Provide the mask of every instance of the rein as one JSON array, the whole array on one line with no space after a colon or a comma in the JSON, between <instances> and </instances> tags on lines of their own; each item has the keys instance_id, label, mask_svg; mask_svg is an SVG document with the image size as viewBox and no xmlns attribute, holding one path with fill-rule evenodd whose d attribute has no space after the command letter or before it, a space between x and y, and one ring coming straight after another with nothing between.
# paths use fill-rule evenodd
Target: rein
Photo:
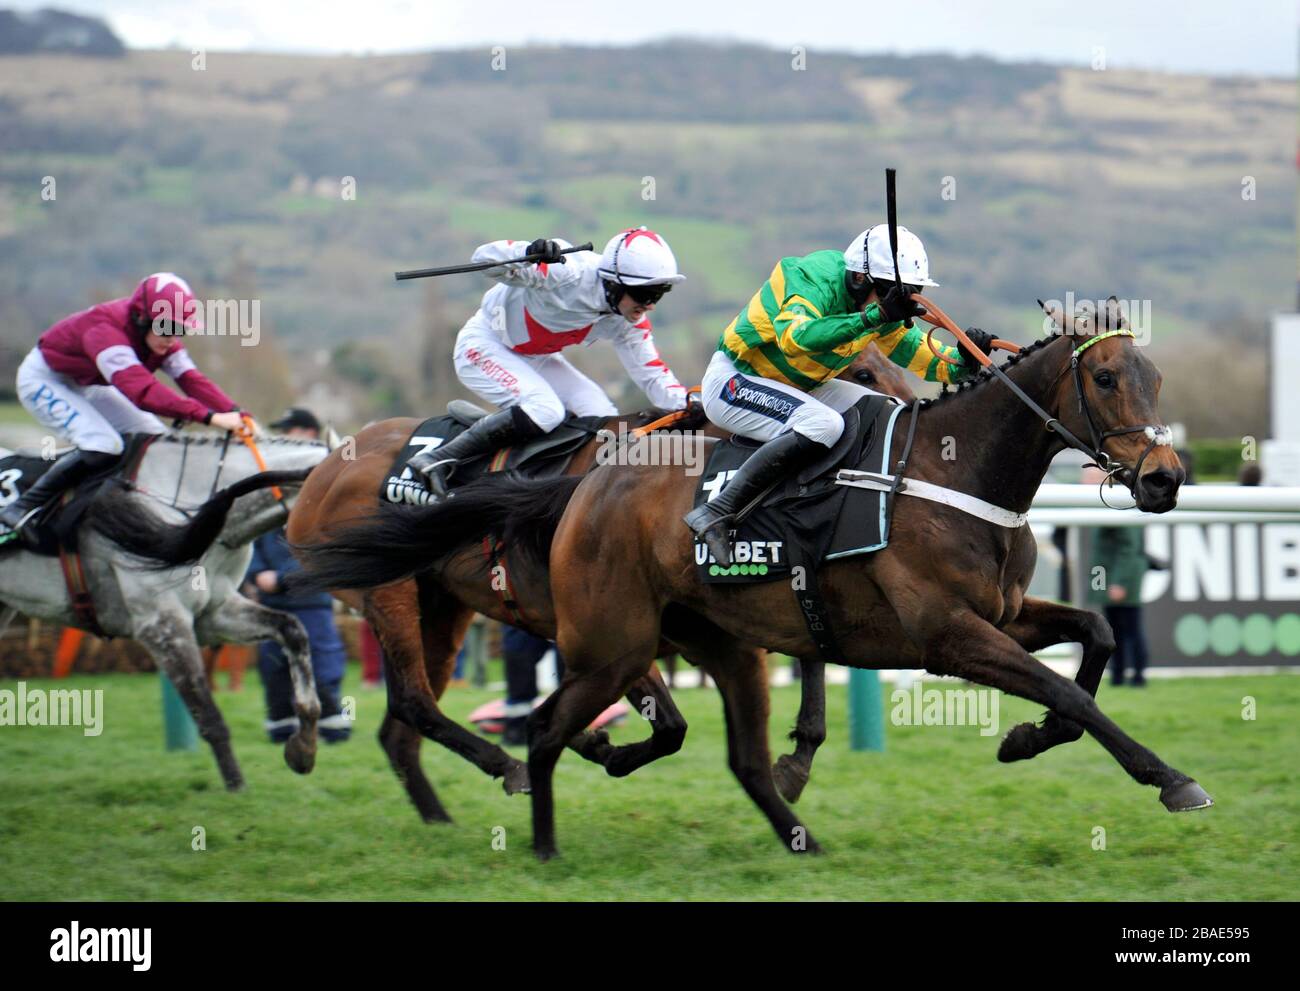
<instances>
[{"instance_id":1,"label":"rein","mask_svg":"<svg viewBox=\"0 0 1300 991\"><path fill-rule=\"evenodd\" d=\"M664 429L693 415L688 407L672 412L632 430L628 434L634 439L639 439L655 431ZM686 391L688 396L694 394L698 396L701 392L701 386L696 386Z\"/></svg>"},{"instance_id":2,"label":"rein","mask_svg":"<svg viewBox=\"0 0 1300 991\"><path fill-rule=\"evenodd\" d=\"M1073 350L1068 371L1072 372L1079 407L1089 426L1091 445L1079 439L1037 403L985 354L969 340L968 336L938 307L919 293L912 296L929 311L920 318L933 325L926 335L927 343L936 356L950 364L958 363L938 350L932 340L934 329L940 327L953 333L978 362L1000 379L1017 397L1043 420L1047 429L1058 434L1068 446L1086 455L1110 477L1127 470L1123 464L1115 461L1102 449L1106 440L1114 436L1143 432L1150 438L1150 442L1130 472L1127 487L1133 492L1142 464L1154 448L1172 443L1172 434L1167 426L1150 424L1099 431L1083 387L1080 355L1092 345L1109 338L1136 336L1128 329L1119 329L1094 336ZM1020 350L1018 345L995 339L992 346L1016 352Z\"/></svg>"}]
</instances>

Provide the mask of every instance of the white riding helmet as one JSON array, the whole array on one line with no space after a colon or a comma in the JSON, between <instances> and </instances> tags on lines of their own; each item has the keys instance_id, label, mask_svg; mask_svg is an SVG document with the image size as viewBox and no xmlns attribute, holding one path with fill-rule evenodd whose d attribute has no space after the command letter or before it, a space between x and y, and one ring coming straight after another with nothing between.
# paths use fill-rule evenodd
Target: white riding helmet
<instances>
[{"instance_id":1,"label":"white riding helmet","mask_svg":"<svg viewBox=\"0 0 1300 991\"><path fill-rule=\"evenodd\" d=\"M888 225L878 224L860 234L844 251L846 267L849 271L864 273L871 279L893 282L895 275L889 240ZM936 287L940 284L930 279L927 253L919 237L905 227L899 226L897 230L897 250L898 270L902 283L910 285Z\"/></svg>"},{"instance_id":2,"label":"white riding helmet","mask_svg":"<svg viewBox=\"0 0 1300 991\"><path fill-rule=\"evenodd\" d=\"M601 278L624 286L667 285L684 281L686 277L678 272L675 256L665 240L658 234L643 226L626 230L610 239L602 253L599 271Z\"/></svg>"}]
</instances>

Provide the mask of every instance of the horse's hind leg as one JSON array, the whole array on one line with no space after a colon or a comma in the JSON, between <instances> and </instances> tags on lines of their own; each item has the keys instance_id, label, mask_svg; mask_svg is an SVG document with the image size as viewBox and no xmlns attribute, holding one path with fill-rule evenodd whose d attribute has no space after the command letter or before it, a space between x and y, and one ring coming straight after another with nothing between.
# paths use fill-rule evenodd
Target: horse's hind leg
<instances>
[{"instance_id":1,"label":"horse's hind leg","mask_svg":"<svg viewBox=\"0 0 1300 991\"><path fill-rule=\"evenodd\" d=\"M529 750L528 770L532 788L533 848L539 859L548 860L557 853L554 827L553 772L562 750L605 708L611 704L647 671L653 649L626 653L613 662L604 663L595 658L586 664L584 654L562 640L559 645L566 664L565 675L555 692L529 716L528 730Z\"/></svg>"},{"instance_id":2,"label":"horse's hind leg","mask_svg":"<svg viewBox=\"0 0 1300 991\"><path fill-rule=\"evenodd\" d=\"M197 624L202 639L233 643L252 643L270 639L280 644L290 670L294 699L294 710L300 724L284 746L284 758L289 767L299 774L310 773L314 766L317 747L317 727L320 709L310 657L310 643L301 622L291 614L267 607L236 594L225 599L216 610L202 617Z\"/></svg>"},{"instance_id":3,"label":"horse's hind leg","mask_svg":"<svg viewBox=\"0 0 1300 991\"><path fill-rule=\"evenodd\" d=\"M188 615L161 611L134 629L134 638L142 644L175 687L195 720L200 735L211 747L227 789L233 791L242 789L244 781L231 747L229 731L212 697L203 668L201 653L191 626L192 620Z\"/></svg>"},{"instance_id":4,"label":"horse's hind leg","mask_svg":"<svg viewBox=\"0 0 1300 991\"><path fill-rule=\"evenodd\" d=\"M687 731L687 724L677 707L657 667L653 665L648 673L634 682L625 695L629 704L650 723L651 734L649 738L621 746L611 745L605 731L583 732L569 745L584 758L604 766L611 777L623 777L649 763L680 750Z\"/></svg>"},{"instance_id":5,"label":"horse's hind leg","mask_svg":"<svg viewBox=\"0 0 1300 991\"><path fill-rule=\"evenodd\" d=\"M507 794L527 789L527 773L524 765L497 746L477 736L447 717L439 708L426 670L420 608L416 582L407 580L368 591L365 596L365 614L384 650L387 667L389 710L393 717L463 757L493 777L503 777Z\"/></svg>"},{"instance_id":6,"label":"horse's hind leg","mask_svg":"<svg viewBox=\"0 0 1300 991\"><path fill-rule=\"evenodd\" d=\"M766 652L756 648L746 648L733 641L728 647L711 650L707 669L723 695L728 739L728 756L730 769L750 797L765 815L785 847L793 852L821 852L818 844L778 793L772 773L768 734L769 703Z\"/></svg>"},{"instance_id":7,"label":"horse's hind leg","mask_svg":"<svg viewBox=\"0 0 1300 991\"><path fill-rule=\"evenodd\" d=\"M819 660L800 659L801 673L801 702L795 727L790 736L796 743L795 753L778 757L772 769L775 783L783 798L790 803L796 803L808 781L815 753L826 738L825 705L825 663Z\"/></svg>"},{"instance_id":8,"label":"horse's hind leg","mask_svg":"<svg viewBox=\"0 0 1300 991\"><path fill-rule=\"evenodd\" d=\"M1137 782L1161 788L1160 799L1169 811L1184 811L1212 806L1210 796L1191 778L1165 764L1152 752L1134 741L1100 711L1094 698L1080 685L1054 673L1005 634L969 613L944 616L942 627L926 640L924 659L926 669L940 675L954 675L1044 704L1064 718L1079 724L1100 742Z\"/></svg>"},{"instance_id":9,"label":"horse's hind leg","mask_svg":"<svg viewBox=\"0 0 1300 991\"><path fill-rule=\"evenodd\" d=\"M1030 653L1059 643L1076 642L1083 646L1082 660L1075 679L1079 686L1095 697L1107 663L1116 645L1109 624L1100 614L1036 598L1026 598L1018 618L1001 629ZM1078 740L1085 731L1082 726L1049 710L1040 724L1023 723L1011 729L1001 743L997 759L1006 762L1031 758L1052 747Z\"/></svg>"},{"instance_id":10,"label":"horse's hind leg","mask_svg":"<svg viewBox=\"0 0 1300 991\"><path fill-rule=\"evenodd\" d=\"M473 612L448 595L441 594L434 584L421 578L418 582L422 646L426 676L435 699L440 699L449 680L461 642ZM418 731L395 717L391 709L386 713L379 732L379 739L391 765L423 820L427 822L450 822L451 818L437 797L435 790L420 766L419 757L422 737Z\"/></svg>"}]
</instances>

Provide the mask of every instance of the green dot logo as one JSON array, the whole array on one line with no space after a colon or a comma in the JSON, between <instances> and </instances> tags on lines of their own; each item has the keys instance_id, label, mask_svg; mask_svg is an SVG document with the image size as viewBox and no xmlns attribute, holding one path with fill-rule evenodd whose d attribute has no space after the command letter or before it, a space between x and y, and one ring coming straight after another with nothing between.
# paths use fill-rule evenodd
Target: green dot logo
<instances>
[{"instance_id":1,"label":"green dot logo","mask_svg":"<svg viewBox=\"0 0 1300 991\"><path fill-rule=\"evenodd\" d=\"M1244 619L1241 626L1241 637L1242 647L1247 654L1258 657L1268 654L1272 650L1274 639L1273 623L1269 616L1262 614L1252 614Z\"/></svg>"},{"instance_id":2,"label":"green dot logo","mask_svg":"<svg viewBox=\"0 0 1300 991\"><path fill-rule=\"evenodd\" d=\"M722 573L722 569L718 565L714 564L709 566L709 574L714 577L718 576Z\"/></svg>"},{"instance_id":3,"label":"green dot logo","mask_svg":"<svg viewBox=\"0 0 1300 991\"><path fill-rule=\"evenodd\" d=\"M1209 651L1224 658L1245 654L1252 657L1263 657L1273 652L1289 657L1300 655L1300 614L1288 613L1274 619L1259 612L1243 617L1223 613L1208 619L1198 615L1185 615L1178 620L1173 630L1174 644L1187 657L1197 657Z\"/></svg>"},{"instance_id":4,"label":"green dot logo","mask_svg":"<svg viewBox=\"0 0 1300 991\"><path fill-rule=\"evenodd\" d=\"M1275 642L1277 651L1284 656L1292 657L1300 655L1300 614L1289 613L1278 618L1275 625Z\"/></svg>"},{"instance_id":5,"label":"green dot logo","mask_svg":"<svg viewBox=\"0 0 1300 991\"><path fill-rule=\"evenodd\" d=\"M1174 626L1174 643L1182 653L1190 657L1197 657L1204 653L1209 645L1209 625L1201 615L1189 614L1180 618Z\"/></svg>"}]
</instances>

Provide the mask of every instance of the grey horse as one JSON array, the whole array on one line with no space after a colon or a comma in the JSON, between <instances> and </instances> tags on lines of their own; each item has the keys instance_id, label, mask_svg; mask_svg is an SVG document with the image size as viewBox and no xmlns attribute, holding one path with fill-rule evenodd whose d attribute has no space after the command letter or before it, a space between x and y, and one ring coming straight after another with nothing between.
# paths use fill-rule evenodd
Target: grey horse
<instances>
[{"instance_id":1,"label":"grey horse","mask_svg":"<svg viewBox=\"0 0 1300 991\"><path fill-rule=\"evenodd\" d=\"M250 449L227 434L166 434L147 447L134 482L111 481L99 492L78 529L78 545L100 628L110 636L131 637L143 645L179 692L214 754L227 789L240 790L244 781L231 747L229 730L208 688L199 646L274 640L282 647L291 669L298 730L285 746L285 761L300 774L314 767L319 706L305 631L295 616L254 603L238 591L252 555L251 540L281 524L303 479L329 452L326 443L278 437L259 438L258 444L268 470L262 474ZM0 633L19 613L64 625L85 628L72 607L59 561L12 545L0 551ZM170 568L141 557L179 530L199 528L207 520L216 530L196 564ZM268 486L279 483L282 502Z\"/></svg>"}]
</instances>

